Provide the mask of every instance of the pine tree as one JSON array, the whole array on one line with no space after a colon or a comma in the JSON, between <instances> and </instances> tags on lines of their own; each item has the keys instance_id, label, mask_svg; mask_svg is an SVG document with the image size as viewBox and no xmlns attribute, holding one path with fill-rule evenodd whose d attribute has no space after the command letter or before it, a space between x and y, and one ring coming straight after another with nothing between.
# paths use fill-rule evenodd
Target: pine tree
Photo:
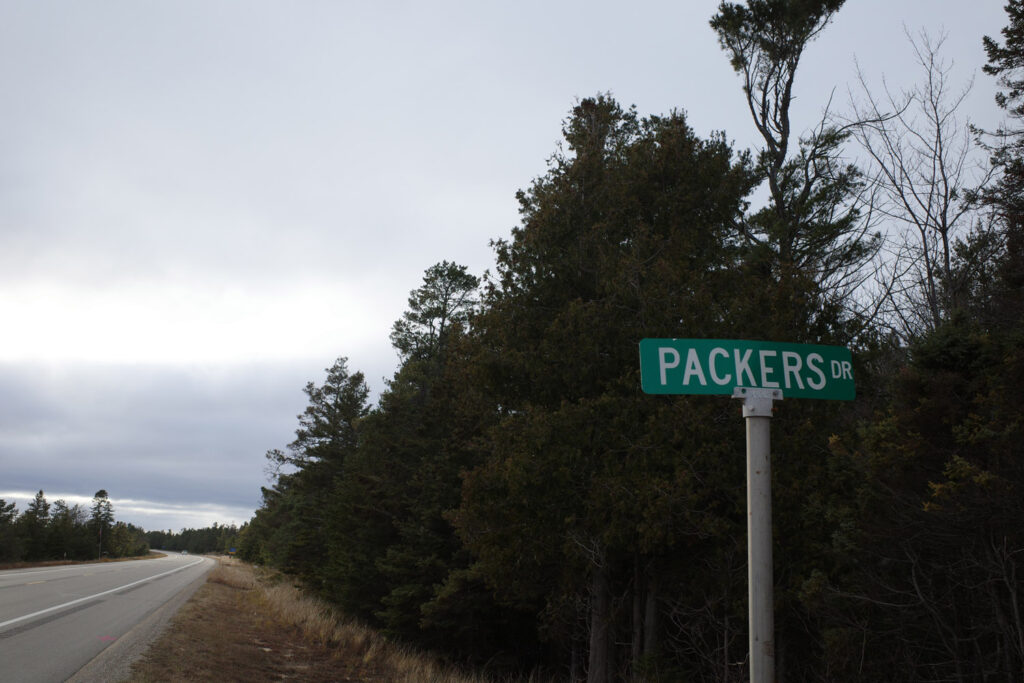
<instances>
[{"instance_id":1,"label":"pine tree","mask_svg":"<svg viewBox=\"0 0 1024 683\"><path fill-rule=\"evenodd\" d=\"M101 489L95 493L91 509L90 526L94 534L97 546L97 557L101 558L109 544L110 531L114 522L113 507L106 490Z\"/></svg>"},{"instance_id":2,"label":"pine tree","mask_svg":"<svg viewBox=\"0 0 1024 683\"><path fill-rule=\"evenodd\" d=\"M361 425L359 452L347 463L332 508L332 563L335 569L337 597L348 608L379 623L390 634L427 643L457 648L461 645L452 635L422 628L422 609L450 570L459 545L445 512L457 506L461 484L459 463L454 461L449 446L455 415L447 373L452 345L462 336L476 301L477 280L466 268L446 261L427 268L421 286L409 294L409 308L393 327L392 340L402 362L375 409Z\"/></svg>"},{"instance_id":3,"label":"pine tree","mask_svg":"<svg viewBox=\"0 0 1024 683\"><path fill-rule=\"evenodd\" d=\"M474 319L472 373L496 422L476 444L483 462L466 479L457 521L462 538L477 559L467 579L480 578L512 609L534 612L551 647L572 662L587 662L588 681L611 681L621 655L636 674L657 655L661 589L675 592L693 572L665 574L676 556L693 554L710 528L737 534L735 486L719 488L731 473L740 482L743 474L719 456L723 449L741 449L741 430L730 439L720 427L728 401L660 401L640 394L636 350L641 337L732 336L738 260L741 247L733 228L754 178L744 156L736 159L723 139L698 140L680 113L643 119L605 96L580 101L563 127L567 150L552 157L548 172L519 194L522 222L509 241L496 242L497 274L486 286L480 317ZM623 609L620 596L639 609ZM625 652L616 644L637 642Z\"/></svg>"},{"instance_id":4,"label":"pine tree","mask_svg":"<svg viewBox=\"0 0 1024 683\"><path fill-rule=\"evenodd\" d=\"M14 502L8 503L0 498L0 562L13 562L20 561L23 557L23 544L20 530L16 524L18 517L17 507Z\"/></svg>"},{"instance_id":5,"label":"pine tree","mask_svg":"<svg viewBox=\"0 0 1024 683\"><path fill-rule=\"evenodd\" d=\"M256 514L243 545L243 556L264 562L307 579L316 590L327 592L331 574L328 564L328 526L335 485L347 460L356 452L358 442L357 427L368 411L367 402L369 391L362 372L349 373L346 358L340 358L326 371L327 377L321 386L309 381L304 390L310 401L299 419L295 440L289 446L287 452L275 449L266 454L274 479L272 487L263 489L263 504Z\"/></svg>"},{"instance_id":6,"label":"pine tree","mask_svg":"<svg viewBox=\"0 0 1024 683\"><path fill-rule=\"evenodd\" d=\"M773 312L756 332L761 338L819 342L834 337L836 318L856 312L851 294L861 280L860 269L878 248L878 237L869 235L856 199L862 182L857 168L844 162L840 151L852 128L830 125L827 111L817 125L798 138L791 115L797 71L807 46L820 35L846 0L750 0L744 4L723 1L710 23L740 78L748 107L764 145L758 155L757 171L768 187L771 202L739 222L749 253L746 265L749 275L748 291L758 307Z\"/></svg>"},{"instance_id":7,"label":"pine tree","mask_svg":"<svg viewBox=\"0 0 1024 683\"><path fill-rule=\"evenodd\" d=\"M43 491L39 490L27 507L20 520L24 529L26 545L26 560L33 561L47 559L47 543L48 525L50 521L50 504L46 501Z\"/></svg>"}]
</instances>

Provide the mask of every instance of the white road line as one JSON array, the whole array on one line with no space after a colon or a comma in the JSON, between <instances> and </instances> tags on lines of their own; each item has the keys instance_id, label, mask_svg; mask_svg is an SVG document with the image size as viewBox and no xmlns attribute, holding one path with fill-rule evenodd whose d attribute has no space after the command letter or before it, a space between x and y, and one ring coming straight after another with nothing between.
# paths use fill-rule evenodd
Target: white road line
<instances>
[{"instance_id":1,"label":"white road line","mask_svg":"<svg viewBox=\"0 0 1024 683\"><path fill-rule=\"evenodd\" d=\"M88 564L79 564L81 565L63 566L48 568L33 568L29 570L4 570L0 571L0 579L14 576L29 575L35 575L45 573L68 571L80 570L84 567L95 566ZM112 570L120 570L124 567L118 567L114 565L120 565L125 563L109 563L105 566Z\"/></svg>"},{"instance_id":2,"label":"white road line","mask_svg":"<svg viewBox=\"0 0 1024 683\"><path fill-rule=\"evenodd\" d=\"M65 608L100 597L117 592L136 585L172 574L197 565L205 561L199 558L196 562L139 580L99 593L81 598L2 622L0 622L0 630L10 625Z\"/></svg>"},{"instance_id":3,"label":"white road line","mask_svg":"<svg viewBox=\"0 0 1024 683\"><path fill-rule=\"evenodd\" d=\"M11 577L30 575L36 575L44 573L50 573L64 571L81 570L81 566L71 566L69 567L63 567L52 569L37 569L30 571L21 571L15 572L7 570L3 572L0 572L0 579Z\"/></svg>"}]
</instances>

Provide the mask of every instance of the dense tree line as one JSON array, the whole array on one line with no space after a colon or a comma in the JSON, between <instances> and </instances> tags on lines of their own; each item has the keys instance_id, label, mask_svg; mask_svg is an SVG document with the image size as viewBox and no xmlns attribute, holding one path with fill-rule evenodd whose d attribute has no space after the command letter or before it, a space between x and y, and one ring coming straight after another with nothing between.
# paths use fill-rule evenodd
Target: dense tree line
<instances>
[{"instance_id":1,"label":"dense tree line","mask_svg":"<svg viewBox=\"0 0 1024 683\"><path fill-rule=\"evenodd\" d=\"M15 503L8 503L0 499L0 563L31 562L53 560L86 560L104 557L123 557L145 555L150 551L143 530L129 523L115 521L113 507L105 490L96 493L89 508L59 500L50 504L41 489L22 513L18 513Z\"/></svg>"},{"instance_id":2,"label":"dense tree line","mask_svg":"<svg viewBox=\"0 0 1024 683\"><path fill-rule=\"evenodd\" d=\"M215 523L211 526L197 529L185 528L176 533L170 530L164 531L149 531L144 534L150 548L175 551L186 551L190 553L204 553L227 554L238 545L241 530L235 524L223 525Z\"/></svg>"},{"instance_id":3,"label":"dense tree line","mask_svg":"<svg viewBox=\"0 0 1024 683\"><path fill-rule=\"evenodd\" d=\"M551 158L546 172L518 195L522 223L494 246L497 268L481 280L449 261L431 266L390 335L402 363L374 406L362 374L339 358L322 383L305 386L309 402L290 446L267 453L275 475L252 522L240 532L240 554L294 574L353 614L399 637L495 671L541 669L572 680L746 680L746 541L742 426L737 405L727 397L651 397L640 392L636 344L644 337L746 338L845 345L854 349L859 397L854 403L784 400L773 422L777 675L785 681L971 681L1024 679L1024 425L1013 400L1024 379L1024 194L1024 2L1012 0L1002 40L986 38L987 72L999 80L1007 127L978 135L993 159L982 185L936 195L964 206L956 220L922 225L919 242L895 252L914 261L878 280L878 252L907 231L875 232L880 192L887 177L845 162L844 145L872 144L890 113L839 123L827 113L811 131L796 136L789 116L797 68L807 44L821 36L843 0L752 0L721 5L711 24L739 77L763 145L755 155L733 150L723 135L698 138L681 112L643 118L605 94L578 102L563 125L564 144ZM769 190L764 206L750 205L757 187Z\"/></svg>"}]
</instances>

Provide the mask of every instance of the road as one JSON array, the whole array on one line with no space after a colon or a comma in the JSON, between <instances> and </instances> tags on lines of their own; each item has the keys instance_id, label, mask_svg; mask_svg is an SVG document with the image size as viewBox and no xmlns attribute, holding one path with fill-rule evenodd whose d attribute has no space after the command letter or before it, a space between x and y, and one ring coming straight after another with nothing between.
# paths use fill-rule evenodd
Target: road
<instances>
[{"instance_id":1,"label":"road","mask_svg":"<svg viewBox=\"0 0 1024 683\"><path fill-rule=\"evenodd\" d=\"M0 679L6 683L58 682L67 680L112 645L133 639L133 629L150 619L163 607L191 587L214 566L214 561L206 558L169 553L166 557L150 560L0 571Z\"/></svg>"}]
</instances>

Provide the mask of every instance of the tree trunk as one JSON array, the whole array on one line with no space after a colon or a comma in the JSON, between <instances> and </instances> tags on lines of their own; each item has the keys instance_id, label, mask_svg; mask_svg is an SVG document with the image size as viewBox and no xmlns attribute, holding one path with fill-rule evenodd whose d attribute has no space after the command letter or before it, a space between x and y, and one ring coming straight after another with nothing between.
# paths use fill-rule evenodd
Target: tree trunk
<instances>
[{"instance_id":1,"label":"tree trunk","mask_svg":"<svg viewBox=\"0 0 1024 683\"><path fill-rule=\"evenodd\" d=\"M634 566L634 575L632 601L632 613L631 668L635 671L636 665L642 654L645 640L644 621L644 593L643 589L644 583L644 578L639 557L635 557Z\"/></svg>"},{"instance_id":2,"label":"tree trunk","mask_svg":"<svg viewBox=\"0 0 1024 683\"><path fill-rule=\"evenodd\" d=\"M652 567L648 569L644 619L644 632L643 655L649 658L653 657L656 653L658 641L658 611L657 607L658 587L656 570Z\"/></svg>"},{"instance_id":3,"label":"tree trunk","mask_svg":"<svg viewBox=\"0 0 1024 683\"><path fill-rule=\"evenodd\" d=\"M591 597L591 611L589 659L587 677L587 683L613 683L610 650L609 628L611 617L611 605L607 564L602 559L593 571Z\"/></svg>"}]
</instances>

